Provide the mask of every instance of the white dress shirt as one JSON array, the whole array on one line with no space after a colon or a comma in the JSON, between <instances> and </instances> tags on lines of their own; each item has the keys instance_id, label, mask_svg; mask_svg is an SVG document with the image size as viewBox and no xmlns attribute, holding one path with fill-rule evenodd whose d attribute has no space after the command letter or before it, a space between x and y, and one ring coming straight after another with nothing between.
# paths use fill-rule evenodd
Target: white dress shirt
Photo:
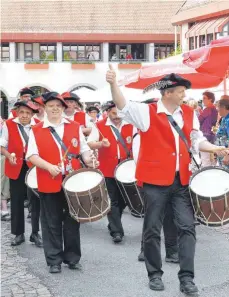
<instances>
[{"instance_id":1,"label":"white dress shirt","mask_svg":"<svg viewBox=\"0 0 229 297\"><path fill-rule=\"evenodd\" d=\"M0 140L0 146L5 147L5 149L8 145L9 137L8 129L6 123L4 123L2 130L2 134ZM30 134L31 126L36 125L36 123L32 117L30 124L23 126L25 133L29 136ZM25 149L26 144L24 139L18 126L17 124L17 128L19 132L20 136L22 140L24 149ZM18 116L12 120L12 121L18 124L20 124Z\"/></svg>"},{"instance_id":2,"label":"white dress shirt","mask_svg":"<svg viewBox=\"0 0 229 297\"><path fill-rule=\"evenodd\" d=\"M62 119L60 124L55 125L49 122L47 118L45 117L43 124L43 128L52 127L54 128L61 139L63 139L64 131L64 125L70 123L67 119L63 118ZM38 148L36 142L34 134L32 130L31 129L29 139L28 148L26 156L26 159L30 158L31 156L35 155L39 156ZM87 151L91 151L82 132L81 128L80 128L79 132L80 144L79 142L80 148L80 152L81 154ZM62 150L60 145L52 133L52 136L59 150L61 160L63 156L62 151ZM62 161L62 173L63 175L65 171L64 164Z\"/></svg>"},{"instance_id":3,"label":"white dress shirt","mask_svg":"<svg viewBox=\"0 0 229 297\"><path fill-rule=\"evenodd\" d=\"M94 142L95 142L99 141L100 135L98 130L96 126L94 125L93 124L92 130L89 136L88 135L87 143ZM119 130L120 134L121 133L122 127L129 124L125 121L123 119L119 128L118 128L113 124L109 117L108 117L106 121L106 126L112 126ZM117 142L117 147L118 159L120 159L120 152L119 147ZM116 135L112 128L111 130L116 140L118 140ZM137 134L137 130L134 126L133 128L133 136L136 132Z\"/></svg>"},{"instance_id":4,"label":"white dress shirt","mask_svg":"<svg viewBox=\"0 0 229 297\"><path fill-rule=\"evenodd\" d=\"M147 131L152 123L150 123L150 114L149 105L141 103L129 101L122 110L118 110L118 115L127 121L132 124L143 132ZM172 115L178 125L182 130L184 123L182 114L183 112L180 106L175 110L173 114L168 111L160 99L157 103L157 113L164 113L168 115ZM175 139L176 151L176 171L179 171L179 135L170 123L170 125ZM193 129L199 131L200 126L199 121L195 113L193 113ZM199 133L200 137L199 141L207 140L204 138L202 133Z\"/></svg>"},{"instance_id":5,"label":"white dress shirt","mask_svg":"<svg viewBox=\"0 0 229 297\"><path fill-rule=\"evenodd\" d=\"M85 114L85 127L87 128L91 128L93 124L91 122L91 118L86 112ZM77 112L81 112L77 110L75 110L75 112L70 116L66 115L63 111L63 117L64 117L70 120L74 121L74 116ZM82 124L81 127L84 127Z\"/></svg>"}]
</instances>

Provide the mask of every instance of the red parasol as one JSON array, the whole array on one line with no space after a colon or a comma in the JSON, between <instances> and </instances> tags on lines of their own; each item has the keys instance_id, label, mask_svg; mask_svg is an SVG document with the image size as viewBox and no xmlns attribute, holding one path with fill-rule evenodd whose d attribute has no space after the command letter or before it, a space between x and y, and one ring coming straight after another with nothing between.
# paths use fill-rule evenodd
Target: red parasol
<instances>
[{"instance_id":1,"label":"red parasol","mask_svg":"<svg viewBox=\"0 0 229 297\"><path fill-rule=\"evenodd\" d=\"M226 76L229 63L229 38L223 38L222 40L218 40L218 43L212 43L208 46L188 52L183 55L175 56L155 63L150 66L144 66L140 69L126 76L123 80L119 82L120 85L124 85L129 88L144 89L151 84L156 82L167 74L175 73L191 81L193 89L198 89L209 88L217 86L223 81L225 76Z\"/></svg>"}]
</instances>

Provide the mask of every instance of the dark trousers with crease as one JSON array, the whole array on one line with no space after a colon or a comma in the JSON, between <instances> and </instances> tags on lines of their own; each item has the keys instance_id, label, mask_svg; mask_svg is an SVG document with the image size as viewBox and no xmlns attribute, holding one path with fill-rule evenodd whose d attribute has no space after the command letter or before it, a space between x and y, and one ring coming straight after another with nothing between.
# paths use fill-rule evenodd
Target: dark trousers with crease
<instances>
[{"instance_id":1,"label":"dark trousers with crease","mask_svg":"<svg viewBox=\"0 0 229 297\"><path fill-rule=\"evenodd\" d=\"M27 188L27 194L30 204L31 217L32 233L36 233L39 232L39 228L40 210L40 200L34 193L30 188Z\"/></svg>"},{"instance_id":2,"label":"dark trousers with crease","mask_svg":"<svg viewBox=\"0 0 229 297\"><path fill-rule=\"evenodd\" d=\"M40 193L41 219L41 224L43 243L44 249L47 265L58 265L63 262L66 264L74 264L78 263L81 257L80 238L80 224L76 221L70 216L68 207L66 199L62 189L59 193Z\"/></svg>"},{"instance_id":3,"label":"dark trousers with crease","mask_svg":"<svg viewBox=\"0 0 229 297\"><path fill-rule=\"evenodd\" d=\"M160 244L161 240L160 236L164 218L165 211L168 204L170 202L172 206L175 222L178 229L178 242L179 250L180 270L178 274L179 279L181 280L194 278L194 259L196 238L195 234L194 215L188 188L188 186L181 186L179 175L176 175L174 182L171 186L160 186L149 184L144 184L145 200L144 234L144 250L146 269L147 269L149 278L162 275L161 246Z\"/></svg>"},{"instance_id":4,"label":"dark trousers with crease","mask_svg":"<svg viewBox=\"0 0 229 297\"><path fill-rule=\"evenodd\" d=\"M165 215L163 223L164 240L165 244L166 257L170 257L172 255L176 253L178 253L178 232L177 228L175 224L173 213L172 204L170 200L165 211ZM144 251L144 247L143 243L144 239L144 224L143 227L142 236L141 247L141 251Z\"/></svg>"},{"instance_id":5,"label":"dark trousers with crease","mask_svg":"<svg viewBox=\"0 0 229 297\"><path fill-rule=\"evenodd\" d=\"M109 223L108 228L110 232L111 237L112 236L116 233L121 233L119 234L124 235L124 231L121 220L122 215L124 208L125 210L126 205L122 195L116 182L115 178L107 178L106 176L105 181L106 179L106 185L107 189L111 202L111 209L107 216L108 218Z\"/></svg>"}]
</instances>

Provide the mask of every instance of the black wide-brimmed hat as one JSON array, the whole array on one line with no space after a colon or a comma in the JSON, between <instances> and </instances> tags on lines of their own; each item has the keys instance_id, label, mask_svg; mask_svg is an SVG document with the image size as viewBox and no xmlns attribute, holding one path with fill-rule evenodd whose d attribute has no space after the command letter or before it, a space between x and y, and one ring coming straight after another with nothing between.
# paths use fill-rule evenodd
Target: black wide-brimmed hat
<instances>
[{"instance_id":1,"label":"black wide-brimmed hat","mask_svg":"<svg viewBox=\"0 0 229 297\"><path fill-rule=\"evenodd\" d=\"M83 108L83 106L81 102L80 101L80 97L76 94L72 92L65 92L60 95L62 96L64 100L73 100L77 102L77 104L81 107L79 108Z\"/></svg>"},{"instance_id":2,"label":"black wide-brimmed hat","mask_svg":"<svg viewBox=\"0 0 229 297\"><path fill-rule=\"evenodd\" d=\"M158 81L150 85L144 89L143 93L145 93L152 89L164 90L180 86L183 86L187 88L185 89L190 89L191 87L191 82L178 75L174 73L172 73L170 74L165 76Z\"/></svg>"},{"instance_id":3,"label":"black wide-brimmed hat","mask_svg":"<svg viewBox=\"0 0 229 297\"><path fill-rule=\"evenodd\" d=\"M102 109L103 111L107 111L112 108L116 106L114 102L112 101L108 101L106 102L102 105Z\"/></svg>"},{"instance_id":4,"label":"black wide-brimmed hat","mask_svg":"<svg viewBox=\"0 0 229 297\"><path fill-rule=\"evenodd\" d=\"M50 101L53 100L59 100L66 109L68 106L60 94L56 92L48 92L43 94L42 95L43 99L44 97L44 104L45 104Z\"/></svg>"},{"instance_id":5,"label":"black wide-brimmed hat","mask_svg":"<svg viewBox=\"0 0 229 297\"><path fill-rule=\"evenodd\" d=\"M19 91L20 96L26 95L27 94L31 94L29 95L33 96L36 94L29 88L26 87L22 89Z\"/></svg>"},{"instance_id":6,"label":"black wide-brimmed hat","mask_svg":"<svg viewBox=\"0 0 229 297\"><path fill-rule=\"evenodd\" d=\"M86 112L90 112L95 111L98 113L101 111L95 106L90 106L86 108Z\"/></svg>"},{"instance_id":7,"label":"black wide-brimmed hat","mask_svg":"<svg viewBox=\"0 0 229 297\"><path fill-rule=\"evenodd\" d=\"M31 97L31 101L39 104L43 106L44 106L44 100L43 96L39 95L36 95Z\"/></svg>"},{"instance_id":8,"label":"black wide-brimmed hat","mask_svg":"<svg viewBox=\"0 0 229 297\"><path fill-rule=\"evenodd\" d=\"M34 114L35 113L36 113L40 112L38 110L38 108L33 102L29 101L19 101L15 103L14 106L16 108L22 107L20 106L26 107L32 110Z\"/></svg>"}]
</instances>

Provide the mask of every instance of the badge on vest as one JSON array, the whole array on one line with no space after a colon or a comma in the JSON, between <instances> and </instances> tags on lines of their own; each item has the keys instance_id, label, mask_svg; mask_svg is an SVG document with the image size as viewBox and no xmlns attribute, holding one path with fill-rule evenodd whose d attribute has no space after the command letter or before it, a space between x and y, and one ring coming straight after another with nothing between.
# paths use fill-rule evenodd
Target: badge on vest
<instances>
[{"instance_id":1,"label":"badge on vest","mask_svg":"<svg viewBox=\"0 0 229 297\"><path fill-rule=\"evenodd\" d=\"M126 138L126 142L129 144L132 142L132 138L133 137L129 136Z\"/></svg>"},{"instance_id":2,"label":"badge on vest","mask_svg":"<svg viewBox=\"0 0 229 297\"><path fill-rule=\"evenodd\" d=\"M71 140L72 146L76 148L78 146L78 142L76 138L74 138Z\"/></svg>"}]
</instances>

